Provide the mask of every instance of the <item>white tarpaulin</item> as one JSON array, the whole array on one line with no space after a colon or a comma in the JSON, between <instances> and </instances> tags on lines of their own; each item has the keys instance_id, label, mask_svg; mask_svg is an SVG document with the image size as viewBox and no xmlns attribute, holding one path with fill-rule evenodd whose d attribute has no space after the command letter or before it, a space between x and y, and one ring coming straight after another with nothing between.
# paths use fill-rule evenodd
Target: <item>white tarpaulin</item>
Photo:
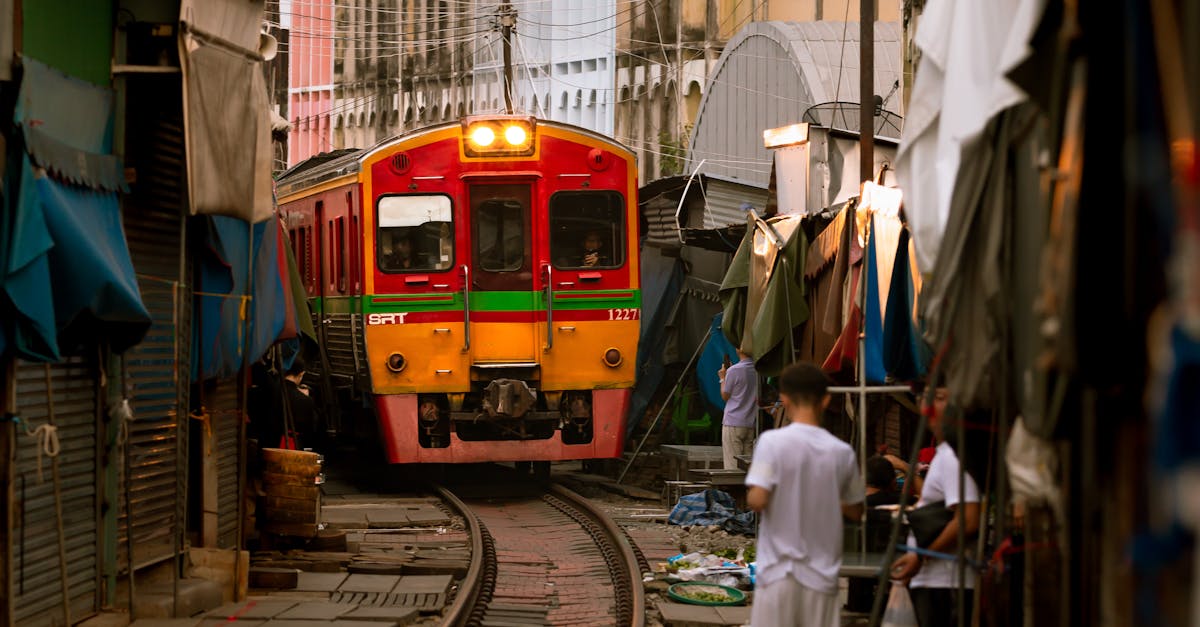
<instances>
[{"instance_id":1,"label":"white tarpaulin","mask_svg":"<svg viewBox=\"0 0 1200 627\"><path fill-rule=\"evenodd\" d=\"M272 122L264 79L258 55L259 33L264 7L263 0L183 0L181 4L181 61L184 77L184 105L190 205L193 214L215 214L237 217L254 223L270 218L273 211L271 173L272 153L271 138Z\"/></svg>"},{"instance_id":2,"label":"white tarpaulin","mask_svg":"<svg viewBox=\"0 0 1200 627\"><path fill-rule=\"evenodd\" d=\"M1000 111L1024 100L1026 95L1004 76L1029 55L1028 43L1044 9L1045 0L993 0L986 2L956 2L952 0L929 0L922 14L915 42L922 52L906 116L896 167L905 198L906 213L921 269L933 270L950 209L951 198L964 146L981 134L989 120Z\"/></svg>"}]
</instances>

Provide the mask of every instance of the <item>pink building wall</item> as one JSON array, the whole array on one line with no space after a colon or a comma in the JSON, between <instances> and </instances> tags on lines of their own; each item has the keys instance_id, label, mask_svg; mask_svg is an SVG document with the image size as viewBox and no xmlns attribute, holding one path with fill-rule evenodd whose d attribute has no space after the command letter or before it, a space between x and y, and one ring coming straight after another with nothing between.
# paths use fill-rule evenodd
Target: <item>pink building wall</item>
<instances>
[{"instance_id":1,"label":"pink building wall","mask_svg":"<svg viewBox=\"0 0 1200 627\"><path fill-rule=\"evenodd\" d=\"M292 3L292 25L290 33L289 68L289 110L293 127L290 133L288 148L288 166L293 165L317 154L331 149L331 131L333 68L335 27L334 14L334 0L300 0Z\"/></svg>"}]
</instances>

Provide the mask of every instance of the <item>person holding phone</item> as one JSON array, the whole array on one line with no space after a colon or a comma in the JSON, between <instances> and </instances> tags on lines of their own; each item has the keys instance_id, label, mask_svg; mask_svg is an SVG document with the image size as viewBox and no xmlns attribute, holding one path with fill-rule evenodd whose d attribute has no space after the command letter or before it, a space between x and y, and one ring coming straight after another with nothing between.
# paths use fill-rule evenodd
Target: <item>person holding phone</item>
<instances>
[{"instance_id":1,"label":"person holding phone","mask_svg":"<svg viewBox=\"0 0 1200 627\"><path fill-rule=\"evenodd\" d=\"M739 361L732 365L727 355L723 366L718 372L718 377L721 384L721 394L726 403L722 423L722 441L723 467L728 470L737 468L736 456L752 454L754 448L755 434L755 425L758 409L758 379L752 356L738 348L737 353Z\"/></svg>"}]
</instances>

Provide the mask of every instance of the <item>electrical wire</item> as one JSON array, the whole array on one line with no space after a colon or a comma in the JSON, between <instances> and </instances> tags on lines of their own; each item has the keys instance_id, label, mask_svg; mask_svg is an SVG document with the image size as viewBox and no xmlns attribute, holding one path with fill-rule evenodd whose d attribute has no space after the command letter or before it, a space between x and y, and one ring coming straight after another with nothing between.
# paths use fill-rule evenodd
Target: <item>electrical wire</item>
<instances>
[{"instance_id":1,"label":"electrical wire","mask_svg":"<svg viewBox=\"0 0 1200 627\"><path fill-rule=\"evenodd\" d=\"M581 85L565 80L560 76L553 75L546 71L543 64L530 64L528 54L521 39L526 38L539 41L577 41L579 38L545 37L526 32L519 32L518 44L525 62L522 68L533 92L534 103L540 108L543 116L547 118L545 106L550 104L545 98L538 100L538 86L533 83L537 72L541 72L544 76L547 83L557 82L562 85L579 90L587 89L591 92L599 91L606 92L617 92L619 88L611 87L599 87L591 85ZM495 33L493 28L475 31L464 37L448 37L444 39L430 40L402 41L396 44L398 48L412 46L428 46L438 42L456 43L460 47L478 40L474 35ZM357 110L379 100L380 95L361 97L340 103L323 112L318 112L305 117L303 121L307 121L350 109ZM601 19L591 20L568 25L555 25L528 19L519 20L518 24L531 24L539 26L547 26L563 29L590 24L605 22L610 22L618 18L623 11L618 12ZM780 100L806 104L812 104L797 99L789 98L735 84L725 84L727 86L740 91L774 98ZM660 66L672 71L676 69L673 63L661 62L639 54L631 50L618 48L614 48L614 53L623 54L646 61L651 64ZM617 105L640 100L639 96L635 95L627 98L601 99L593 104L599 105ZM583 37L591 37L611 31L620 26L630 23L636 18L632 17L614 26L583 35ZM665 60L669 57L661 39L661 25L656 23L660 36L658 42L647 42L640 40L630 40L640 43L657 44ZM488 42L488 50L494 62L498 64L497 55L495 51L495 40L491 38ZM658 146L656 142L623 137L623 141L630 141L648 146ZM470 72L459 72L454 88L460 86ZM403 11L391 11L385 10L371 11L367 12L394 15L402 15ZM643 147L641 151L666 156L677 157L679 155L663 153ZM405 53L398 53L393 55L379 55L358 60L370 60L374 58L394 58ZM682 83L676 82L676 91L681 92L675 96L678 101L682 101ZM751 18L758 7L756 2L751 5ZM459 25L450 30L469 28L471 25ZM648 116L644 119L648 126L655 126ZM711 85L722 84L722 80L707 81ZM460 16L464 14L444 12L439 15L453 15ZM503 82L503 75L497 67L499 78L498 82ZM632 4L634 0L628 0L629 7L628 12L632 13ZM726 24L733 16L732 14L720 23ZM355 37L344 37L349 41L360 41ZM312 38L333 38L321 34ZM699 49L682 46L678 47L695 51ZM464 18L468 21L481 19L477 16L473 18ZM487 99L478 99L486 107ZM296 34L303 36L309 34L302 31ZM752 163L766 164L770 162L755 161ZM741 4L745 0L739 0L734 10ZM620 90L637 86L627 85ZM366 111L359 111L360 118ZM379 44L379 40L373 40L372 43ZM576 107L582 105L581 101L576 103ZM478 48L473 55L478 57ZM411 116L406 114L405 119L409 120ZM745 23L745 17L738 24ZM337 8L350 8L343 5ZM588 108L594 105L589 101ZM845 37L843 37L843 50L845 42ZM731 163L737 160L725 160ZM485 61L478 65L486 65ZM673 81L663 81L669 84ZM660 134L662 129L656 129ZM436 20L429 20L430 24ZM657 23L657 14L654 15ZM484 17L490 17L490 13ZM481 68L490 70L492 68ZM460 3L466 5L470 3ZM579 95L577 91L577 101Z\"/></svg>"},{"instance_id":2,"label":"electrical wire","mask_svg":"<svg viewBox=\"0 0 1200 627\"><path fill-rule=\"evenodd\" d=\"M846 0L843 24L843 31L840 52L839 51L838 77L835 86L835 95L834 102L838 102L840 95L840 89L844 67L845 53L845 47L848 31L849 22L848 19L851 0Z\"/></svg>"}]
</instances>

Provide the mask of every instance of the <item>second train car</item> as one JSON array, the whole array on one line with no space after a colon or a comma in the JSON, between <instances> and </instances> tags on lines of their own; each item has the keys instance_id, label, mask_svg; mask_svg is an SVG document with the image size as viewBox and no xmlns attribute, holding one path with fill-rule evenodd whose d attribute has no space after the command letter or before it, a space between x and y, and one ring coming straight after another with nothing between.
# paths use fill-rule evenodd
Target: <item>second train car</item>
<instances>
[{"instance_id":1,"label":"second train car","mask_svg":"<svg viewBox=\"0 0 1200 627\"><path fill-rule=\"evenodd\" d=\"M317 156L286 171L276 185L280 208L310 299L328 374L343 401L355 401L376 419L383 449L391 463L453 463L616 458L621 455L637 352L641 309L635 157L626 147L604 136L573 126L521 116L487 116L417 130L366 149Z\"/></svg>"}]
</instances>

